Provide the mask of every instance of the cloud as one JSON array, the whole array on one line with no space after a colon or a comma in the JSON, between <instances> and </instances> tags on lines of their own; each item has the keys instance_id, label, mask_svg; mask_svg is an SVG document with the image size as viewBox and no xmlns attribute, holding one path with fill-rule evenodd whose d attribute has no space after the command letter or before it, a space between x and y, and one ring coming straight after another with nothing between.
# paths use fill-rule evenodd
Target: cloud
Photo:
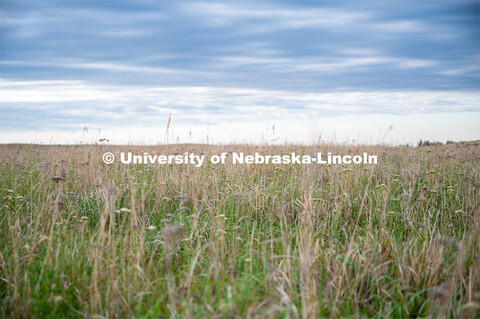
<instances>
[{"instance_id":1,"label":"cloud","mask_svg":"<svg viewBox=\"0 0 480 319\"><path fill-rule=\"evenodd\" d=\"M429 28L421 22L413 20L402 20L398 21L388 22L384 22L376 23L372 24L371 28L384 32L402 33L409 32L423 32L429 30Z\"/></svg>"},{"instance_id":2,"label":"cloud","mask_svg":"<svg viewBox=\"0 0 480 319\"><path fill-rule=\"evenodd\" d=\"M333 72L342 72L346 70L352 73L352 69L357 68L373 66L383 66L402 69L410 69L430 67L438 65L438 62L430 60L411 59L391 57L374 56L370 57L364 57L350 58L336 59L330 62L318 63L301 63L296 66L299 70L310 71Z\"/></svg>"},{"instance_id":3,"label":"cloud","mask_svg":"<svg viewBox=\"0 0 480 319\"><path fill-rule=\"evenodd\" d=\"M132 29L124 28L118 27L120 28L106 28L106 30L102 31L101 32L102 35L107 37L118 38L132 38L147 37L153 35L153 31L151 30L144 30Z\"/></svg>"},{"instance_id":4,"label":"cloud","mask_svg":"<svg viewBox=\"0 0 480 319\"><path fill-rule=\"evenodd\" d=\"M466 26L456 22L462 16L453 9L433 15L434 4L416 6L414 11L396 2L386 5L370 2L359 5L341 3L231 2L190 2L174 3L144 1L134 4L121 2L114 5L78 2L30 4L20 1L20 7L8 6L1 23L5 31L2 77L13 79L75 79L106 84L112 83L152 85L256 87L266 89L342 90L346 88L366 90L391 89L407 90L418 89L473 89L477 84L472 81L471 73L458 71L469 67L473 63L469 57L478 49L466 45ZM434 36L447 31L456 33L457 37L440 39ZM30 38L23 38L17 34L22 33ZM447 4L437 4L439 9Z\"/></svg>"},{"instance_id":5,"label":"cloud","mask_svg":"<svg viewBox=\"0 0 480 319\"><path fill-rule=\"evenodd\" d=\"M470 74L477 77L480 75L480 63L476 64L478 65L474 65L461 68L451 69L447 69L439 72L439 74L444 75L452 76L456 76Z\"/></svg>"},{"instance_id":6,"label":"cloud","mask_svg":"<svg viewBox=\"0 0 480 319\"><path fill-rule=\"evenodd\" d=\"M39 62L17 61L1 61L0 65L9 65L28 66L41 67L60 68L79 69L86 70L84 69L100 70L116 72L152 73L155 74L177 74L189 71L178 69L173 69L156 67L132 65L121 63L104 62L74 61Z\"/></svg>"},{"instance_id":7,"label":"cloud","mask_svg":"<svg viewBox=\"0 0 480 319\"><path fill-rule=\"evenodd\" d=\"M107 38L131 38L145 37L159 34L160 30L154 27L161 21L165 20L166 16L160 11L136 10L122 10L121 5L107 9L94 7L75 6L73 0L71 8L65 4L30 4L21 9L14 6L5 6L5 10L0 21L0 25L4 31L3 35L6 39L32 41L33 39L44 40L48 43L66 43L79 42ZM140 25L135 22L142 21Z\"/></svg>"},{"instance_id":8,"label":"cloud","mask_svg":"<svg viewBox=\"0 0 480 319\"><path fill-rule=\"evenodd\" d=\"M180 122L193 124L204 121L223 122L231 120L260 122L268 120L320 118L353 114L396 114L480 111L480 94L476 92L420 91L396 92L383 92L379 91L363 92L312 93L302 92L238 88L230 87L158 87L98 86L76 81L9 81L1 80L0 85L2 92L0 99L1 109L5 116L3 124L8 126L8 118L24 110L41 110L42 116L56 123L56 119L68 119L81 125L90 118L107 120L116 125L122 125L133 122L147 124L166 117L172 112Z\"/></svg>"},{"instance_id":9,"label":"cloud","mask_svg":"<svg viewBox=\"0 0 480 319\"><path fill-rule=\"evenodd\" d=\"M364 9L335 8L324 5L317 7L304 7L260 4L256 6L234 3L191 2L180 5L181 11L189 13L200 21L214 27L221 27L235 25L244 25L243 31L260 32L271 32L283 30L314 29L322 29L339 32L354 32L360 29L364 30L397 33L423 32L431 29L421 21L409 19L400 19L392 21L382 21L380 17L375 14ZM351 30L354 25L356 30Z\"/></svg>"},{"instance_id":10,"label":"cloud","mask_svg":"<svg viewBox=\"0 0 480 319\"><path fill-rule=\"evenodd\" d=\"M241 22L250 21L260 23L262 31L271 31L281 29L324 28L328 28L349 25L369 20L370 14L366 12L351 12L329 8L288 8L277 6L260 5L256 7L236 4L197 2L191 2L180 5L180 11L187 12L208 24L212 26L223 26L230 25Z\"/></svg>"},{"instance_id":11,"label":"cloud","mask_svg":"<svg viewBox=\"0 0 480 319\"><path fill-rule=\"evenodd\" d=\"M249 121L255 123L295 119L299 122L317 118L329 118L354 114L404 114L478 111L479 100L478 91L478 17L461 2L433 2L411 5L398 1L386 3L368 1L359 3L306 1L292 2L257 1L253 2L197 1L173 3L162 1L115 2L53 1L36 2L18 0L8 2L0 20L3 41L1 66L3 79L0 83L0 126L9 129L26 127L41 122L51 128L60 127L67 129L88 123L122 126L131 121L153 125L173 113L178 121L190 125L208 121L218 123L231 120Z\"/></svg>"}]
</instances>

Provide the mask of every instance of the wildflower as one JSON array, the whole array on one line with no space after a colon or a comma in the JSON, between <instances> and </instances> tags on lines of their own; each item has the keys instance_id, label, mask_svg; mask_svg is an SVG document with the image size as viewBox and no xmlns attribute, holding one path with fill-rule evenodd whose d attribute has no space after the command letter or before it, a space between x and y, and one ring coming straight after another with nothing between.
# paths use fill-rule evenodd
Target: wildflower
<instances>
[{"instance_id":1,"label":"wildflower","mask_svg":"<svg viewBox=\"0 0 480 319\"><path fill-rule=\"evenodd\" d=\"M147 229L148 231L152 231L156 230L156 226L152 225L148 226Z\"/></svg>"}]
</instances>

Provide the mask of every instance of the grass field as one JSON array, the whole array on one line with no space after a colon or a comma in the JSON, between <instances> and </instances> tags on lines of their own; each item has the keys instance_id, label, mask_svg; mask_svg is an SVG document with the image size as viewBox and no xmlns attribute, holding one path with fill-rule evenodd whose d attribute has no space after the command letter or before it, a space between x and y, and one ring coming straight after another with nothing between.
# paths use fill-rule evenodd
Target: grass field
<instances>
[{"instance_id":1,"label":"grass field","mask_svg":"<svg viewBox=\"0 0 480 319\"><path fill-rule=\"evenodd\" d=\"M0 303L2 317L63 317L221 318L298 317L446 317L459 318L480 317L480 142L415 147L355 146L241 146L174 145L164 146L58 146L0 145ZM248 153L279 154L293 151L312 155L319 151L352 154L367 152L380 155L378 165L204 165L198 168L186 165L105 165L101 155L108 150L114 153L128 150L158 154L171 154L194 150L209 155L231 150Z\"/></svg>"}]
</instances>

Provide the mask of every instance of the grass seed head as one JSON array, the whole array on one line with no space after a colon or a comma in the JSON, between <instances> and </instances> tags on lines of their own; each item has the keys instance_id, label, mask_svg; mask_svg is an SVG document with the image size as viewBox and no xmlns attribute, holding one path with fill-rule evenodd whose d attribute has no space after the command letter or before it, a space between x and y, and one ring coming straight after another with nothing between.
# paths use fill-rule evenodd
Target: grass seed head
<instances>
[{"instance_id":1,"label":"grass seed head","mask_svg":"<svg viewBox=\"0 0 480 319\"><path fill-rule=\"evenodd\" d=\"M182 225L172 225L174 226L169 226L164 228L163 231L163 238L165 243L168 248L173 249L179 244L181 240L185 237L186 231L185 227Z\"/></svg>"},{"instance_id":2,"label":"grass seed head","mask_svg":"<svg viewBox=\"0 0 480 319\"><path fill-rule=\"evenodd\" d=\"M65 211L65 206L63 202L59 201L54 201L51 203L51 207L54 209L57 209L59 211Z\"/></svg>"},{"instance_id":3,"label":"grass seed head","mask_svg":"<svg viewBox=\"0 0 480 319\"><path fill-rule=\"evenodd\" d=\"M64 182L66 179L64 177L58 176L54 176L50 178L52 179L51 180L55 182L56 183Z\"/></svg>"}]
</instances>

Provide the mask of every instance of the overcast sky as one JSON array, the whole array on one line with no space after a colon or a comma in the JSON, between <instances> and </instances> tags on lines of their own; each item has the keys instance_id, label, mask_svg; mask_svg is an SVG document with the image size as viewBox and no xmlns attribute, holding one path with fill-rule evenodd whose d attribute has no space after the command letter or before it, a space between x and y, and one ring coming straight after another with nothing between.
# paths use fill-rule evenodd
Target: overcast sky
<instances>
[{"instance_id":1,"label":"overcast sky","mask_svg":"<svg viewBox=\"0 0 480 319\"><path fill-rule=\"evenodd\" d=\"M138 0L134 1L47 1L1 0L0 142L74 142L105 137L117 143L133 142L150 143L163 142L168 118L172 113L171 139L183 142L205 142L208 134L210 142L284 140L309 142L320 136L343 140L412 142L421 139L480 139L480 83L480 48L479 1L245 1L203 2Z\"/></svg>"}]
</instances>

